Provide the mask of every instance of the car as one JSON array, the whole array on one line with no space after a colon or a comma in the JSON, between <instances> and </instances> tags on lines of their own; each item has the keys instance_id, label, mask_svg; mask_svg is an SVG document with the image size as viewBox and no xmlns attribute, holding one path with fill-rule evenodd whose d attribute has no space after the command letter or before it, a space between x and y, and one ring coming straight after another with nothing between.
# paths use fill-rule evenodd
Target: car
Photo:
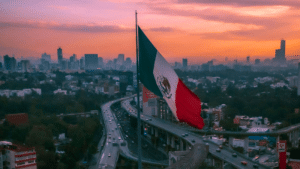
<instances>
[{"instance_id":1,"label":"car","mask_svg":"<svg viewBox=\"0 0 300 169\"><path fill-rule=\"evenodd\" d=\"M257 164L255 164L254 163L253 168L257 168L255 169L259 168Z\"/></svg>"},{"instance_id":2,"label":"car","mask_svg":"<svg viewBox=\"0 0 300 169\"><path fill-rule=\"evenodd\" d=\"M195 143L195 140L193 139L192 138L191 142Z\"/></svg>"},{"instance_id":3,"label":"car","mask_svg":"<svg viewBox=\"0 0 300 169\"><path fill-rule=\"evenodd\" d=\"M224 147L221 145L219 145L219 148L222 149Z\"/></svg>"},{"instance_id":4,"label":"car","mask_svg":"<svg viewBox=\"0 0 300 169\"><path fill-rule=\"evenodd\" d=\"M219 149L216 149L216 152L221 152L221 149L217 148Z\"/></svg>"},{"instance_id":5,"label":"car","mask_svg":"<svg viewBox=\"0 0 300 169\"><path fill-rule=\"evenodd\" d=\"M149 120L150 121L152 121L151 117Z\"/></svg>"},{"instance_id":6,"label":"car","mask_svg":"<svg viewBox=\"0 0 300 169\"><path fill-rule=\"evenodd\" d=\"M185 137L185 134L182 134L182 137Z\"/></svg>"},{"instance_id":7,"label":"car","mask_svg":"<svg viewBox=\"0 0 300 169\"><path fill-rule=\"evenodd\" d=\"M126 146L126 144L123 140L120 144L122 146Z\"/></svg>"},{"instance_id":8,"label":"car","mask_svg":"<svg viewBox=\"0 0 300 169\"><path fill-rule=\"evenodd\" d=\"M118 137L119 140L121 140L121 137Z\"/></svg>"},{"instance_id":9,"label":"car","mask_svg":"<svg viewBox=\"0 0 300 169\"><path fill-rule=\"evenodd\" d=\"M124 136L127 138L128 138L128 135Z\"/></svg>"},{"instance_id":10,"label":"car","mask_svg":"<svg viewBox=\"0 0 300 169\"><path fill-rule=\"evenodd\" d=\"M108 157L111 157L111 154L109 152Z\"/></svg>"},{"instance_id":11,"label":"car","mask_svg":"<svg viewBox=\"0 0 300 169\"><path fill-rule=\"evenodd\" d=\"M245 161L241 161L242 166L243 165L247 165L247 162Z\"/></svg>"},{"instance_id":12,"label":"car","mask_svg":"<svg viewBox=\"0 0 300 169\"><path fill-rule=\"evenodd\" d=\"M188 136L188 133L185 133L185 136Z\"/></svg>"},{"instance_id":13,"label":"car","mask_svg":"<svg viewBox=\"0 0 300 169\"><path fill-rule=\"evenodd\" d=\"M235 153L232 154L233 157L237 157L237 154Z\"/></svg>"}]
</instances>

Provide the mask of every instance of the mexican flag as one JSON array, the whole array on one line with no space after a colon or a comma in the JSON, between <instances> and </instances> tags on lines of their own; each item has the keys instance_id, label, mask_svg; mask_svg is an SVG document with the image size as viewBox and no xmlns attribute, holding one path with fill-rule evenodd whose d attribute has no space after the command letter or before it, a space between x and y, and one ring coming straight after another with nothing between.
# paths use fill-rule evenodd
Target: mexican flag
<instances>
[{"instance_id":1,"label":"mexican flag","mask_svg":"<svg viewBox=\"0 0 300 169\"><path fill-rule=\"evenodd\" d=\"M192 91L191 92L179 78L173 69L157 50L149 40L140 28L138 26L138 36L139 58L139 65L140 79L145 87L156 95L165 99L172 112L177 120L181 122L185 122L191 126L201 129L203 128L204 124L203 120L201 116L201 101Z\"/></svg>"}]
</instances>

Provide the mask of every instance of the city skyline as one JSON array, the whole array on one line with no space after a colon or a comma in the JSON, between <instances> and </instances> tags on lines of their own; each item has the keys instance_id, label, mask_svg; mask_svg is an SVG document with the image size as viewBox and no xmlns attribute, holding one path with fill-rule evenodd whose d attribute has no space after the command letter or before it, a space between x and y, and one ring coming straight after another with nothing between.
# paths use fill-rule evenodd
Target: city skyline
<instances>
[{"instance_id":1,"label":"city skyline","mask_svg":"<svg viewBox=\"0 0 300 169\"><path fill-rule=\"evenodd\" d=\"M183 58L187 58L192 62L200 61L204 62L213 59L224 60L226 56L229 60L240 59L250 56L254 59L258 58L262 60L266 58L274 58L274 51L278 46L278 40L286 39L286 55L299 55L300 51L298 46L300 39L298 28L300 16L298 16L300 3L296 1L286 1L242 2L238 1L210 3L204 0L197 2L193 1L177 2L171 0L162 2L130 1L93 1L85 3L69 1L59 2L43 1L24 2L20 3L5 1L0 6L1 10L0 29L1 33L0 38L5 40L0 42L1 56L14 54L16 58L32 56L38 58L41 54L46 52L55 58L57 47L64 49L63 56L70 56L74 53L80 57L87 53L96 53L106 60L116 56L117 54L122 53L134 60L135 50L134 11L138 11L138 22L141 27L168 61L179 61Z\"/></svg>"}]
</instances>

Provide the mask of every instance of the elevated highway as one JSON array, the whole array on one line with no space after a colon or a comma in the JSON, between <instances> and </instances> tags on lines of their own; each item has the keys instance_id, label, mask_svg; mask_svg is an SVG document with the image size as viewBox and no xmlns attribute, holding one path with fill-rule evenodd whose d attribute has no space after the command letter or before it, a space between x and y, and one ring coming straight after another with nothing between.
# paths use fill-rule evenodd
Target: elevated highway
<instances>
[{"instance_id":1,"label":"elevated highway","mask_svg":"<svg viewBox=\"0 0 300 169\"><path fill-rule=\"evenodd\" d=\"M193 146L198 143L202 144L205 143L209 144L209 154L222 160L222 163L228 163L237 168L245 168L245 167L241 162L241 161L245 161L247 162L247 166L251 166L256 165L260 168L269 168L269 167L262 165L257 162L252 161L252 159L245 156L241 154L237 153L237 157L233 157L232 154L236 152L235 151L225 148L218 152L216 151L219 147L218 145L214 143L209 141L203 140L203 137L193 133L191 133L177 125L167 122L164 120L145 115L141 115L141 119L143 123L146 123L154 128L155 134L157 136L157 130L162 130L160 131L166 132L167 138L167 144L175 145L174 144L174 137L179 138L180 138L180 150L183 150L182 145L186 144L185 148L186 147ZM128 99L121 102L122 107L132 116L137 117L136 110L136 108L130 105L130 103L131 99ZM188 133L188 135L187 136L184 134ZM185 135L184 137L182 136Z\"/></svg>"},{"instance_id":2,"label":"elevated highway","mask_svg":"<svg viewBox=\"0 0 300 169\"><path fill-rule=\"evenodd\" d=\"M105 124L106 135L105 144L103 144L103 149L97 163L98 168L103 169L117 168L116 167L119 156L120 155L121 155L131 160L137 161L139 159L133 154L132 154L128 148L127 143L124 138L122 133L119 128L117 119L114 114L110 107L111 107L111 105L117 102L134 97L132 96L123 98L112 101L111 101L101 106L102 110L103 120ZM166 161L157 161L143 158L141 162L154 165L167 166L168 166L168 162Z\"/></svg>"}]
</instances>

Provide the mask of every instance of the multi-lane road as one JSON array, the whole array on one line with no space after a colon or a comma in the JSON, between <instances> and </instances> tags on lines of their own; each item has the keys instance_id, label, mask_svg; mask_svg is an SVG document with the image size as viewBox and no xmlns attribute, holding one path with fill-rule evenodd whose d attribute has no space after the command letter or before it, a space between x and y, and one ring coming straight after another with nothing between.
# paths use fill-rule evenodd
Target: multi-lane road
<instances>
[{"instance_id":1,"label":"multi-lane road","mask_svg":"<svg viewBox=\"0 0 300 169\"><path fill-rule=\"evenodd\" d=\"M187 130L184 129L179 126L175 125L176 124L169 123L161 119L150 117L152 116L143 115L142 117L141 115L141 120L151 125L166 131L171 134L181 138L193 145L197 143L201 143L205 142L209 144L209 150L210 154L220 159L221 159L237 168L247 168L251 167L251 168L255 165L256 165L260 168L269 168L269 167L262 165L243 155L238 153L237 157L235 157L231 156L236 152L232 150L224 147L220 152L215 151L220 147L216 144L205 140L204 141L202 136L189 132L188 136L184 137L181 135L187 133ZM136 109L132 106L130 104L130 99L129 99L122 101L122 105L124 109L128 111L131 115L136 117ZM246 166L241 163L241 162L246 160L247 164ZM148 120L151 119L151 121Z\"/></svg>"},{"instance_id":2,"label":"multi-lane road","mask_svg":"<svg viewBox=\"0 0 300 169\"><path fill-rule=\"evenodd\" d=\"M120 125L115 115L111 109L111 105L117 102L133 97L134 96L129 96L131 97L128 97L111 101L101 106L102 110L102 114L104 123L105 123L106 135L106 139L99 159L98 160L97 164L97 168L104 169L116 168L117 162L120 154L127 158L132 160L137 161L137 157L133 154L131 152L128 148L126 140L125 140L122 132L120 129ZM145 163L157 165L168 166L168 163L165 161L157 161L149 159L142 159L142 162Z\"/></svg>"},{"instance_id":3,"label":"multi-lane road","mask_svg":"<svg viewBox=\"0 0 300 169\"><path fill-rule=\"evenodd\" d=\"M106 134L106 140L104 146L103 144L103 149L97 165L98 165L98 168L116 168L116 165L118 160L119 154L119 145L121 145L122 139L120 139L120 133L119 133L117 125L114 118L113 117L110 108L111 105L117 101L111 101L101 107L102 109L103 120L105 124Z\"/></svg>"}]
</instances>

